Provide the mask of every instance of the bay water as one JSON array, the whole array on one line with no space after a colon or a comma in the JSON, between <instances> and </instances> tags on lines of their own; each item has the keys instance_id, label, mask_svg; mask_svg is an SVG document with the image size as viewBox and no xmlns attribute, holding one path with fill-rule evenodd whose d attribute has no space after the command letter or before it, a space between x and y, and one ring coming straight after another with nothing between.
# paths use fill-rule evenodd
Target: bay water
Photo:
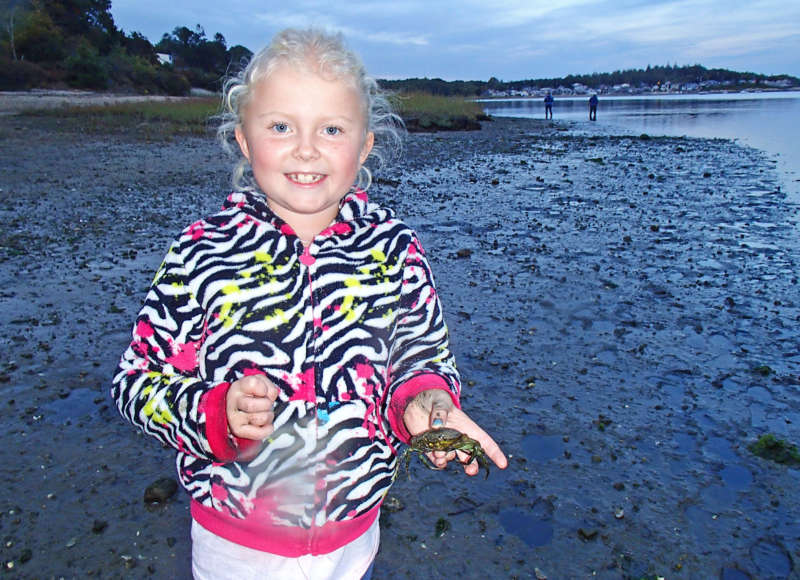
<instances>
[{"instance_id":1,"label":"bay water","mask_svg":"<svg viewBox=\"0 0 800 580\"><path fill-rule=\"evenodd\" d=\"M800 201L800 140L797 133L800 128L800 91L783 91L779 92L613 96L600 95L596 122L588 120L588 96L574 97L556 97L553 109L555 121L572 121L579 130L584 129L593 133L620 133L731 139L762 150L776 162L782 190L794 201ZM493 116L504 117L544 118L543 98L525 98L480 100L485 112Z\"/></svg>"}]
</instances>

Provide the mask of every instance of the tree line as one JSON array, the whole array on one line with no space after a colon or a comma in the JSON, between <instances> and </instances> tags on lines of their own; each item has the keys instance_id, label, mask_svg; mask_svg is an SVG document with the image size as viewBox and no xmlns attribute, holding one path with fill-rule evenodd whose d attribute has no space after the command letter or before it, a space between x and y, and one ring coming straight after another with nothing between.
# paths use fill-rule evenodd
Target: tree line
<instances>
[{"instance_id":1,"label":"tree line","mask_svg":"<svg viewBox=\"0 0 800 580\"><path fill-rule=\"evenodd\" d=\"M251 56L249 49L239 45L228 47L224 36L218 33L209 39L201 25L191 29L183 25L164 35L155 46L139 32L127 33L117 27L110 12L111 0L2 0L0 7L0 90L22 90L39 87L64 87L99 90L125 90L134 92L186 95L193 86L218 91L223 78L231 69L239 66ZM161 62L157 53L170 54L171 62Z\"/></svg>"},{"instance_id":2,"label":"tree line","mask_svg":"<svg viewBox=\"0 0 800 580\"><path fill-rule=\"evenodd\" d=\"M447 81L437 78L417 78L401 80L381 81L381 86L400 92L418 92L446 96L460 96L471 97L484 95L492 91L507 91L564 87L572 88L574 84L580 84L592 89L627 84L633 87L652 87L669 83L674 86L711 81L722 83L731 83L737 86L750 86L786 80L793 86L800 86L800 79L787 75L776 75L770 76L748 72L738 72L725 69L708 69L700 65L682 66L673 65L655 66L648 65L645 69L618 70L610 73L597 73L551 78L536 78L514 81L502 81L494 77L486 81Z\"/></svg>"}]
</instances>

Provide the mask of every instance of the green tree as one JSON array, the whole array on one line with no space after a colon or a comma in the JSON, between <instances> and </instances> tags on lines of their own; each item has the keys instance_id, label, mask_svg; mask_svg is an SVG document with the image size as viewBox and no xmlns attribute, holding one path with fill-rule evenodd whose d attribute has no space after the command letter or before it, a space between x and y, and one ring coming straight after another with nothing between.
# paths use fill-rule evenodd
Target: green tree
<instances>
[{"instance_id":1,"label":"green tree","mask_svg":"<svg viewBox=\"0 0 800 580\"><path fill-rule=\"evenodd\" d=\"M156 53L155 49L148 39L138 32L134 31L129 35L123 35L121 44L125 48L126 52L132 56L137 56L145 59L154 64L156 63Z\"/></svg>"},{"instance_id":2,"label":"green tree","mask_svg":"<svg viewBox=\"0 0 800 580\"><path fill-rule=\"evenodd\" d=\"M36 0L36 4L51 17L54 24L68 37L78 37L87 39L91 44L97 48L100 54L108 54L114 45L120 41L121 35L117 29L110 11L111 5L111 0Z\"/></svg>"},{"instance_id":3,"label":"green tree","mask_svg":"<svg viewBox=\"0 0 800 580\"><path fill-rule=\"evenodd\" d=\"M40 10L32 10L27 16L17 32L15 39L16 53L20 59L25 59L35 62L58 62L64 59L66 54L65 40L61 30L54 23L49 14Z\"/></svg>"},{"instance_id":4,"label":"green tree","mask_svg":"<svg viewBox=\"0 0 800 580\"><path fill-rule=\"evenodd\" d=\"M240 70L246 66L246 63L252 58L253 52L247 48L241 45L234 45L228 49L228 53L227 57L228 61L228 72L232 72Z\"/></svg>"},{"instance_id":5,"label":"green tree","mask_svg":"<svg viewBox=\"0 0 800 580\"><path fill-rule=\"evenodd\" d=\"M0 5L0 17L3 23L2 34L0 40L4 46L4 54L8 54L13 61L17 61L18 57L16 47L16 40L17 28L20 22L24 22L29 12L31 4L29 0L4 0Z\"/></svg>"}]
</instances>

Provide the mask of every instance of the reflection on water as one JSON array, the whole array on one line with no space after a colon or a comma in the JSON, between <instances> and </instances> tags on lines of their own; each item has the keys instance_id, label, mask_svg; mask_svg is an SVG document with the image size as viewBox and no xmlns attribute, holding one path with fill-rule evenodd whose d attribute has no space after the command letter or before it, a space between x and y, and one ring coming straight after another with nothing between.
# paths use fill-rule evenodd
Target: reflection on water
<instances>
[{"instance_id":1,"label":"reflection on water","mask_svg":"<svg viewBox=\"0 0 800 580\"><path fill-rule=\"evenodd\" d=\"M790 92L699 95L668 95L625 97L601 97L598 108L597 123L588 121L588 97L556 98L553 117L557 120L575 121L593 131L622 131L639 134L737 139L743 143L761 149L776 159L783 183L783 189L800 199L800 148L796 147L796 127L800 126L800 92ZM541 98L481 101L487 114L509 117L544 118L544 106Z\"/></svg>"}]
</instances>

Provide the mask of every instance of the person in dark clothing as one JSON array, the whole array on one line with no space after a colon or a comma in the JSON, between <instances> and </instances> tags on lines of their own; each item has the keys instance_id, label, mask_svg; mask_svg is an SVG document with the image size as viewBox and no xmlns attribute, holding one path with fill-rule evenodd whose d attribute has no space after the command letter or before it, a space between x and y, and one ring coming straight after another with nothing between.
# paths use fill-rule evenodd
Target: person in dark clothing
<instances>
[{"instance_id":1,"label":"person in dark clothing","mask_svg":"<svg viewBox=\"0 0 800 580\"><path fill-rule=\"evenodd\" d=\"M592 95L589 99L589 121L596 121L596 117L598 101L598 98L596 94L592 94Z\"/></svg>"},{"instance_id":2,"label":"person in dark clothing","mask_svg":"<svg viewBox=\"0 0 800 580\"><path fill-rule=\"evenodd\" d=\"M553 119L552 105L553 106L554 99L551 93L548 92L544 99L545 111L545 115L546 119Z\"/></svg>"}]
</instances>

